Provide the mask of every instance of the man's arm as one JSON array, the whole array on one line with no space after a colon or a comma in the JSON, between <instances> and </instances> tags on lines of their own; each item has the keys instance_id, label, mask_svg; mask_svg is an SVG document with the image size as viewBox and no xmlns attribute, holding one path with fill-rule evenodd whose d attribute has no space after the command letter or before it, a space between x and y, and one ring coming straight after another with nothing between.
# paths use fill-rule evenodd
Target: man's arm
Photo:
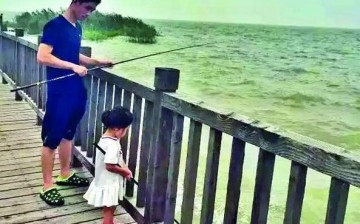
<instances>
[{"instance_id":1,"label":"man's arm","mask_svg":"<svg viewBox=\"0 0 360 224\"><path fill-rule=\"evenodd\" d=\"M85 65L100 65L100 62L97 60L86 56L82 54L79 55L80 60L80 64Z\"/></svg>"},{"instance_id":2,"label":"man's arm","mask_svg":"<svg viewBox=\"0 0 360 224\"><path fill-rule=\"evenodd\" d=\"M80 75L84 75L88 72L87 71L86 67L80 66L73 63L62 60L61 60L53 55L52 54L53 47L49 45L41 43L39 46L38 50L37 57L38 62L47 66L62 69L67 69L71 70Z\"/></svg>"},{"instance_id":3,"label":"man's arm","mask_svg":"<svg viewBox=\"0 0 360 224\"><path fill-rule=\"evenodd\" d=\"M104 65L108 65L108 67L111 67L113 63L112 61L106 60L99 60L92 58L86 56L82 54L79 54L80 62L80 64L85 65L93 65L97 66Z\"/></svg>"},{"instance_id":4,"label":"man's arm","mask_svg":"<svg viewBox=\"0 0 360 224\"><path fill-rule=\"evenodd\" d=\"M62 69L68 69L73 70L73 69L76 65L73 63L61 60L51 54L53 49L53 47L49 45L41 43L39 46L38 50L37 57L38 62L47 66Z\"/></svg>"}]
</instances>

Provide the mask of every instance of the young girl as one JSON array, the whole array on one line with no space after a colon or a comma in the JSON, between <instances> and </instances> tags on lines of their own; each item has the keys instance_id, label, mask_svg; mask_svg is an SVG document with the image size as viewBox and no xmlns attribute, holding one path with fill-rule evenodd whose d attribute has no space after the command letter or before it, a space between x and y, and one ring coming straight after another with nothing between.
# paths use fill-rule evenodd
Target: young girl
<instances>
[{"instance_id":1,"label":"young girl","mask_svg":"<svg viewBox=\"0 0 360 224\"><path fill-rule=\"evenodd\" d=\"M97 207L103 207L103 224L114 224L114 212L118 204L118 200L122 200L124 193L124 178L128 179L132 178L132 173L128 168L124 162L119 141L126 133L130 124L132 123L133 117L129 110L121 107L115 107L113 110L105 111L102 115L102 121L106 129L98 144L105 152L105 156L100 150L96 149L95 172L95 177L84 196L90 205Z\"/></svg>"}]
</instances>

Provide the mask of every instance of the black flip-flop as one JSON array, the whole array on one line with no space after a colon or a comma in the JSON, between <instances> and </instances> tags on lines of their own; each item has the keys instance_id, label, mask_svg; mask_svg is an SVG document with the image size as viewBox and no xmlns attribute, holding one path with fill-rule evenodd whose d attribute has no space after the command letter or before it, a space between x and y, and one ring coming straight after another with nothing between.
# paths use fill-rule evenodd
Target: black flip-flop
<instances>
[{"instance_id":1,"label":"black flip-flop","mask_svg":"<svg viewBox=\"0 0 360 224\"><path fill-rule=\"evenodd\" d=\"M49 205L54 206L60 206L64 205L65 201L64 199L55 187L53 188L51 188L45 191L42 190L40 193L40 198L44 201Z\"/></svg>"},{"instance_id":2,"label":"black flip-flop","mask_svg":"<svg viewBox=\"0 0 360 224\"><path fill-rule=\"evenodd\" d=\"M74 173L72 175L65 179L60 178L60 175L57 179L56 182L57 185L64 186L73 186L82 187L89 186L89 180L87 178L81 177Z\"/></svg>"}]
</instances>

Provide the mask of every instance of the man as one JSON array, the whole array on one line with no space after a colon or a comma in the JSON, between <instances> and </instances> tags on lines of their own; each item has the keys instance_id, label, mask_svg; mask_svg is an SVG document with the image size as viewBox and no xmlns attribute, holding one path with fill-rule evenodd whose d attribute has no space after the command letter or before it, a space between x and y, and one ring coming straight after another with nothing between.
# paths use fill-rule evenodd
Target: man
<instances>
[{"instance_id":1,"label":"man","mask_svg":"<svg viewBox=\"0 0 360 224\"><path fill-rule=\"evenodd\" d=\"M73 73L77 73L77 75L57 81L48 83L47 90L47 97L46 110L43 122L42 131L42 138L43 142L42 153L43 188L40 193L40 196L47 204L55 206L64 204L64 199L53 185L52 176L54 161L55 149L59 146L59 156L61 168L60 174L56 180L56 185L88 186L88 180L77 175L71 172L70 167L72 141L78 124L83 115L85 110L87 94L81 76L87 75L87 68L81 65L111 65L111 61L102 61L90 58L80 54L82 31L81 27L78 21L84 20L94 11L101 0L72 0L71 4L63 14L49 21L44 27L42 40L39 46L37 58L38 62L47 66L47 79L51 79L57 77Z\"/></svg>"}]
</instances>

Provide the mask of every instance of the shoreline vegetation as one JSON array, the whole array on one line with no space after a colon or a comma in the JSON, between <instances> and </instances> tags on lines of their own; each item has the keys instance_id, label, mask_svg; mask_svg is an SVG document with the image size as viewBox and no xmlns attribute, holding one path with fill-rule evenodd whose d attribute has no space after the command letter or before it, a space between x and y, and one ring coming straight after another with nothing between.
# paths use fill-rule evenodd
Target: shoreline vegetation
<instances>
[{"instance_id":1,"label":"shoreline vegetation","mask_svg":"<svg viewBox=\"0 0 360 224\"><path fill-rule=\"evenodd\" d=\"M160 35L154 26L149 25L145 23L140 19L129 17L124 17L119 14L107 14L95 11L88 19L82 22L83 32L83 37L85 40L98 41L102 41L117 36L126 36L129 42L145 44L152 44L156 43L156 37ZM11 21L5 21L4 23L9 27L22 28L30 35L41 34L43 27L47 21L55 17L63 12L63 10L58 11L54 11L50 9L42 9L41 11L37 10L33 12L24 12L18 15Z\"/></svg>"}]
</instances>

